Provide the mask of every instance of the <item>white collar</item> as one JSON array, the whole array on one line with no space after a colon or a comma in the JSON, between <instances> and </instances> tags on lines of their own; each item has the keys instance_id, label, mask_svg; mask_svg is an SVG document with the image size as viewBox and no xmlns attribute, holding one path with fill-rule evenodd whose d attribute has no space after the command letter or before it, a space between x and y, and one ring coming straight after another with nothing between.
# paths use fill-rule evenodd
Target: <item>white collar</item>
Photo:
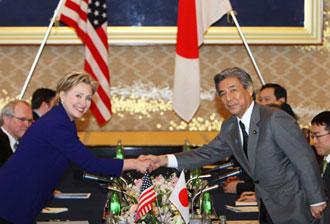
<instances>
[{"instance_id":1,"label":"white collar","mask_svg":"<svg viewBox=\"0 0 330 224\"><path fill-rule=\"evenodd\" d=\"M40 117L41 117L40 113L36 110L33 110L33 112L34 112Z\"/></svg>"},{"instance_id":2,"label":"white collar","mask_svg":"<svg viewBox=\"0 0 330 224\"><path fill-rule=\"evenodd\" d=\"M329 164L330 160L330 154L328 154L328 155L324 157L324 161L325 159Z\"/></svg>"},{"instance_id":3,"label":"white collar","mask_svg":"<svg viewBox=\"0 0 330 224\"><path fill-rule=\"evenodd\" d=\"M254 105L255 104L253 100L252 102L246 111L243 115L241 119L237 117L237 122L242 121L243 125L244 124L247 134L249 134L249 130L250 122L251 118Z\"/></svg>"},{"instance_id":4,"label":"white collar","mask_svg":"<svg viewBox=\"0 0 330 224\"><path fill-rule=\"evenodd\" d=\"M16 149L15 149L14 145L16 144L17 140L17 139L12 136L4 127L1 127L2 131L8 136L10 143L11 148L14 153Z\"/></svg>"}]
</instances>

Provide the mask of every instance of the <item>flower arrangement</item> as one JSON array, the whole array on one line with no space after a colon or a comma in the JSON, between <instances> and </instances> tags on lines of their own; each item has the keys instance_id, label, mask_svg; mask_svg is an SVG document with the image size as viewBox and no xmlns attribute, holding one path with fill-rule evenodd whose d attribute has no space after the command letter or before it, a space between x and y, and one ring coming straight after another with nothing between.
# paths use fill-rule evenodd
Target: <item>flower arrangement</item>
<instances>
[{"instance_id":1,"label":"flower arrangement","mask_svg":"<svg viewBox=\"0 0 330 224\"><path fill-rule=\"evenodd\" d=\"M169 198L177 182L178 178L174 172L167 178L163 178L165 176L159 175L152 179L153 184L155 188L157 194L157 198L156 203L154 203L153 209L138 221L138 223L147 224L157 223L178 224L183 224L184 222L180 214L172 204L169 200ZM138 198L140 194L140 189L142 185L142 179L137 179L132 183L127 186L126 191L127 199L129 204L123 206L120 216L116 217L116 223L134 223L136 211L138 206Z\"/></svg>"}]
</instances>

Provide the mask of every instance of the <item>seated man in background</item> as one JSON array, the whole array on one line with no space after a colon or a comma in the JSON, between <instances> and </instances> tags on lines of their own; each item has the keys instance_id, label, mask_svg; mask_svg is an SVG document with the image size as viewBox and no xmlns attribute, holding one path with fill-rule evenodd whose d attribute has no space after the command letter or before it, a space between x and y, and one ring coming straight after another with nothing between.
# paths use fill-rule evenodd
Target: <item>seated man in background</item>
<instances>
[{"instance_id":1,"label":"seated man in background","mask_svg":"<svg viewBox=\"0 0 330 224\"><path fill-rule=\"evenodd\" d=\"M19 140L24 134L33 121L32 111L29 104L22 100L13 100L6 104L2 109L0 117L1 126L0 133L0 168L4 164L7 159L15 152Z\"/></svg>"},{"instance_id":2,"label":"seated man in background","mask_svg":"<svg viewBox=\"0 0 330 224\"><path fill-rule=\"evenodd\" d=\"M280 105L287 102L287 92L285 88L280 85L276 83L267 83L261 87L258 96L258 103L262 104L263 105L275 104Z\"/></svg>"},{"instance_id":3,"label":"seated man in background","mask_svg":"<svg viewBox=\"0 0 330 224\"><path fill-rule=\"evenodd\" d=\"M260 90L258 94L257 102L260 104L265 105L278 105L279 108L285 111L295 118L297 121L297 117L296 115L289 104L287 102L287 90L283 87L280 85L276 83L268 83L264 85L263 85Z\"/></svg>"},{"instance_id":4,"label":"seated man in background","mask_svg":"<svg viewBox=\"0 0 330 224\"><path fill-rule=\"evenodd\" d=\"M314 143L315 150L318 155L323 157L323 160L320 165L322 174L323 183L325 188L325 192L329 200L330 197L330 164L329 166L330 158L330 111L325 111L320 113L313 118L311 122L311 137ZM321 221L322 224L330 224L330 210L329 205L323 214Z\"/></svg>"},{"instance_id":5,"label":"seated man in background","mask_svg":"<svg viewBox=\"0 0 330 224\"><path fill-rule=\"evenodd\" d=\"M33 93L32 97L31 104L33 112L33 119L35 120L42 116L46 113L54 106L56 93L54 90L46 88L39 88Z\"/></svg>"}]
</instances>

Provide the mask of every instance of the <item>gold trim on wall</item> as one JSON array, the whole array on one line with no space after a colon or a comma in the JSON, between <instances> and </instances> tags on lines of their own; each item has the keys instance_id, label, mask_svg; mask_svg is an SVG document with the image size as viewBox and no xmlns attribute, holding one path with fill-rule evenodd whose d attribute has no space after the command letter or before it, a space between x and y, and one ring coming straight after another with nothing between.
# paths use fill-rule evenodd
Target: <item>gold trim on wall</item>
<instances>
[{"instance_id":1,"label":"gold trim on wall","mask_svg":"<svg viewBox=\"0 0 330 224\"><path fill-rule=\"evenodd\" d=\"M176 145L184 145L185 140L189 140L190 144L195 145L201 145L205 144L209 142L216 136L218 132L200 132L178 131L144 131L130 132L120 131L100 132L94 131L92 132L79 132L78 134L82 142L86 145L91 145L95 146L100 145L116 145L118 140L121 140L123 145L130 146L140 146L144 145L147 146Z\"/></svg>"},{"instance_id":2,"label":"gold trim on wall","mask_svg":"<svg viewBox=\"0 0 330 224\"><path fill-rule=\"evenodd\" d=\"M249 43L254 44L320 44L322 41L322 24L323 0L304 0L305 10L305 16L304 27L241 27ZM176 40L176 27L108 27L109 44L127 45L152 44L174 44ZM46 31L47 27L0 27L0 44L40 44ZM241 44L242 42L235 27L211 27L205 37L205 43L210 44ZM76 35L73 30L67 27L54 27L47 43L50 44L82 44Z\"/></svg>"}]
</instances>

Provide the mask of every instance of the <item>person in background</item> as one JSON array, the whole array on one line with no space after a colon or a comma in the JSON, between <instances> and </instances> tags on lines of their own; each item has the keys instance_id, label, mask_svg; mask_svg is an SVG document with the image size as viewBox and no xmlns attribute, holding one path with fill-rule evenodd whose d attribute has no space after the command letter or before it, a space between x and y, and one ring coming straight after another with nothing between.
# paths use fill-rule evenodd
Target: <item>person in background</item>
<instances>
[{"instance_id":1,"label":"person in background","mask_svg":"<svg viewBox=\"0 0 330 224\"><path fill-rule=\"evenodd\" d=\"M285 88L280 85L276 83L267 83L260 88L258 95L258 103L262 104L263 105L275 104L280 105L284 103L287 103L287 92Z\"/></svg>"},{"instance_id":2,"label":"person in background","mask_svg":"<svg viewBox=\"0 0 330 224\"><path fill-rule=\"evenodd\" d=\"M267 83L260 88L258 95L257 101L259 104L266 105L271 105L276 106L276 105L281 109L285 111L297 120L299 120L297 116L294 112L292 108L287 102L287 90L283 87L280 85L276 83Z\"/></svg>"},{"instance_id":3,"label":"person in background","mask_svg":"<svg viewBox=\"0 0 330 224\"><path fill-rule=\"evenodd\" d=\"M21 100L14 100L7 103L2 109L0 117L1 128L0 131L0 168L7 160L16 150L19 141L31 124L33 120L32 111L29 104L25 101Z\"/></svg>"},{"instance_id":4,"label":"person in background","mask_svg":"<svg viewBox=\"0 0 330 224\"><path fill-rule=\"evenodd\" d=\"M46 201L51 199L53 190L57 185L60 178L71 161L72 162L87 172L105 176L120 176L123 170L136 170L142 173L146 172L151 163L150 161L143 161L136 159L125 159L125 160L105 158L96 158L80 141L77 135L77 130L75 124L75 120L81 118L90 108L92 97L96 90L97 86L96 82L92 80L88 74L77 72L70 72L63 77L57 84L58 103L46 114L40 119L34 122L21 139L17 150L7 161L0 170L0 223L34 223L37 216L45 205Z\"/></svg>"},{"instance_id":5,"label":"person in background","mask_svg":"<svg viewBox=\"0 0 330 224\"><path fill-rule=\"evenodd\" d=\"M242 173L239 178L236 176L227 178L225 181L223 185L223 191L226 193L236 194L240 195L244 192L251 192L255 190L254 184L252 178L249 177L247 173L239 164L234 157L231 160L235 162L236 166L240 167L242 169Z\"/></svg>"},{"instance_id":6,"label":"person in background","mask_svg":"<svg viewBox=\"0 0 330 224\"><path fill-rule=\"evenodd\" d=\"M284 111L256 104L253 100L253 86L251 76L240 68L229 68L217 74L214 78L216 90L222 103L232 116L223 122L219 134L209 143L193 151L176 154L155 156L156 155L139 156L141 160L146 159L154 161L152 169L156 169L161 166L173 167L179 169L192 169L223 160L233 154L242 167L254 181L260 214L259 218L261 223L291 224L296 223L311 223L320 217L327 204L317 163L312 151L295 120Z\"/></svg>"},{"instance_id":7,"label":"person in background","mask_svg":"<svg viewBox=\"0 0 330 224\"><path fill-rule=\"evenodd\" d=\"M54 90L46 88L37 88L39 89L35 90L33 94L32 93L31 105L33 112L33 116L34 120L35 120L42 116L46 113L54 106L56 93Z\"/></svg>"},{"instance_id":8,"label":"person in background","mask_svg":"<svg viewBox=\"0 0 330 224\"><path fill-rule=\"evenodd\" d=\"M314 117L311 121L311 138L314 144L315 150L318 155L324 157L320 165L322 176L323 182L325 187L325 191L329 200L330 197L330 163L329 165L330 159L330 111L323 111ZM321 224L330 224L330 210L329 205L321 218Z\"/></svg>"}]
</instances>

